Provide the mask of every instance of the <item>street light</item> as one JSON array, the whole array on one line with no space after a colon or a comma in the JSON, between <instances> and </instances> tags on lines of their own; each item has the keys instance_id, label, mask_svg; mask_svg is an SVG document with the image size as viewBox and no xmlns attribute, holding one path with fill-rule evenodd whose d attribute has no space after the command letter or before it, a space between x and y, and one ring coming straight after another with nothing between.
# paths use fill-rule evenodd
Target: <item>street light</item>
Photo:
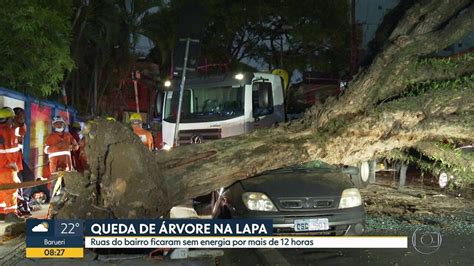
<instances>
[{"instance_id":1,"label":"street light","mask_svg":"<svg viewBox=\"0 0 474 266\"><path fill-rule=\"evenodd\" d=\"M239 74L236 74L234 78L237 80L243 80L244 76L242 73L237 73Z\"/></svg>"}]
</instances>

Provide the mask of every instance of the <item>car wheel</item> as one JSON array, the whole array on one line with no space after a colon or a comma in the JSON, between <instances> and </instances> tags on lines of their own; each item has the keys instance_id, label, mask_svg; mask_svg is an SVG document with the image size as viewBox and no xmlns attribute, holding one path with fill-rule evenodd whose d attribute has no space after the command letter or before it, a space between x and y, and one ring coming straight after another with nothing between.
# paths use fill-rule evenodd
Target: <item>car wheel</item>
<instances>
[{"instance_id":1,"label":"car wheel","mask_svg":"<svg viewBox=\"0 0 474 266\"><path fill-rule=\"evenodd\" d=\"M438 181L439 187L442 189L446 188L446 187L448 183L448 177L447 173L443 172L439 175Z\"/></svg>"},{"instance_id":2,"label":"car wheel","mask_svg":"<svg viewBox=\"0 0 474 266\"><path fill-rule=\"evenodd\" d=\"M359 169L359 174L357 175L352 175L351 177L352 181L357 188L365 188L369 183L370 178L373 173L375 169L373 169L372 164L368 161L357 164L357 168Z\"/></svg>"},{"instance_id":3,"label":"car wheel","mask_svg":"<svg viewBox=\"0 0 474 266\"><path fill-rule=\"evenodd\" d=\"M364 224L351 224L349 228L345 233L344 235L347 236L358 236L362 235L365 231L365 227Z\"/></svg>"}]
</instances>

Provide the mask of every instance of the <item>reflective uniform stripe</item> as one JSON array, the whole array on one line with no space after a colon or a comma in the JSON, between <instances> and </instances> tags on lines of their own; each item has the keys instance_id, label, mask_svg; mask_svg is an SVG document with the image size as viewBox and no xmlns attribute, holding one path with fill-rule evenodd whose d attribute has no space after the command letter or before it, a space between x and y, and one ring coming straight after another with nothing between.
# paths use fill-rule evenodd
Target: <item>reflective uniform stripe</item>
<instances>
[{"instance_id":1,"label":"reflective uniform stripe","mask_svg":"<svg viewBox=\"0 0 474 266\"><path fill-rule=\"evenodd\" d=\"M54 157L68 155L66 156L71 156L71 152L69 151L61 151L59 152L55 152L51 153L47 156L49 156L49 158L53 158Z\"/></svg>"},{"instance_id":2,"label":"reflective uniform stripe","mask_svg":"<svg viewBox=\"0 0 474 266\"><path fill-rule=\"evenodd\" d=\"M20 127L16 127L15 130L15 136L20 137L21 137L20 132Z\"/></svg>"},{"instance_id":3,"label":"reflective uniform stripe","mask_svg":"<svg viewBox=\"0 0 474 266\"><path fill-rule=\"evenodd\" d=\"M18 145L17 147L6 149L0 149L0 154L13 153L20 151L20 147Z\"/></svg>"},{"instance_id":4,"label":"reflective uniform stripe","mask_svg":"<svg viewBox=\"0 0 474 266\"><path fill-rule=\"evenodd\" d=\"M45 146L44 149L44 153L46 153L47 155L49 147L50 146Z\"/></svg>"},{"instance_id":5,"label":"reflective uniform stripe","mask_svg":"<svg viewBox=\"0 0 474 266\"><path fill-rule=\"evenodd\" d=\"M5 202L1 202L0 204L0 208L3 208L4 210L17 209L17 206L16 205L10 206L12 207L7 207L7 204Z\"/></svg>"},{"instance_id":6,"label":"reflective uniform stripe","mask_svg":"<svg viewBox=\"0 0 474 266\"><path fill-rule=\"evenodd\" d=\"M147 135L138 135L142 142L146 144L147 142L147 138L148 140Z\"/></svg>"}]
</instances>

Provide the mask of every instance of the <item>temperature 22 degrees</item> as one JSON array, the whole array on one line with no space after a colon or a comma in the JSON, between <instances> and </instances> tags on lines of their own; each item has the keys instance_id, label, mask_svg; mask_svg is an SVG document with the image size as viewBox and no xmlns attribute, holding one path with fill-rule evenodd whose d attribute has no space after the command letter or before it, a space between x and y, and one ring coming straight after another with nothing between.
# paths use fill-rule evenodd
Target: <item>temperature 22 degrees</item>
<instances>
[{"instance_id":1,"label":"temperature 22 degrees","mask_svg":"<svg viewBox=\"0 0 474 266\"><path fill-rule=\"evenodd\" d=\"M69 222L71 223L61 222L60 225L60 230L61 235L74 235L79 234L78 229L80 229L81 228L80 223L76 222L76 223Z\"/></svg>"}]
</instances>

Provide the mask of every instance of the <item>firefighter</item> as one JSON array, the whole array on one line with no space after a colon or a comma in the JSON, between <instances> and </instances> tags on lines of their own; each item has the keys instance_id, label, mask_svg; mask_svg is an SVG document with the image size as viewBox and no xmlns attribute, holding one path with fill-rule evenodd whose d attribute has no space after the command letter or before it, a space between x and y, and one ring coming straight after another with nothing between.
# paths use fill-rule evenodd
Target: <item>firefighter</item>
<instances>
[{"instance_id":1,"label":"firefighter","mask_svg":"<svg viewBox=\"0 0 474 266\"><path fill-rule=\"evenodd\" d=\"M152 134L148 131L142 128L142 118L140 114L138 113L132 113L130 117L130 121L132 128L134 132L151 152L153 149L153 138Z\"/></svg>"},{"instance_id":2,"label":"firefighter","mask_svg":"<svg viewBox=\"0 0 474 266\"><path fill-rule=\"evenodd\" d=\"M20 153L20 149L17 136L15 134L15 129L12 124L13 120L15 114L11 108L6 107L1 109L0 110L0 184L4 184L19 183L20 181L17 175L18 171L22 169L22 165ZM20 222L24 220L17 216L17 189L12 189L10 190L4 190L0 191L0 218L8 222Z\"/></svg>"},{"instance_id":3,"label":"firefighter","mask_svg":"<svg viewBox=\"0 0 474 266\"><path fill-rule=\"evenodd\" d=\"M24 109L19 107L17 107L13 109L15 116L13 121L13 125L15 129L15 134L18 138L19 144L22 149L23 139L26 134L25 115Z\"/></svg>"},{"instance_id":4,"label":"firefighter","mask_svg":"<svg viewBox=\"0 0 474 266\"><path fill-rule=\"evenodd\" d=\"M76 141L77 142L79 146L78 150L74 151L72 151L72 159L74 169L81 173L85 172L84 171L87 167L87 161L84 150L85 148L85 140L81 134L81 129L82 131L81 125L78 121L74 122L70 128L70 133Z\"/></svg>"},{"instance_id":5,"label":"firefighter","mask_svg":"<svg viewBox=\"0 0 474 266\"><path fill-rule=\"evenodd\" d=\"M153 122L152 131L154 138L154 147L158 150L162 149L163 145L162 134L162 125L160 121L158 121L154 123Z\"/></svg>"},{"instance_id":6,"label":"firefighter","mask_svg":"<svg viewBox=\"0 0 474 266\"><path fill-rule=\"evenodd\" d=\"M51 174L53 174L59 171L69 171L73 170L73 167L71 155L71 151L77 151L79 147L78 144L74 138L69 132L65 132L66 127L66 123L61 116L54 116L52 122L53 132L48 135L45 142L44 152L48 154L49 162L49 166Z\"/></svg>"}]
</instances>

